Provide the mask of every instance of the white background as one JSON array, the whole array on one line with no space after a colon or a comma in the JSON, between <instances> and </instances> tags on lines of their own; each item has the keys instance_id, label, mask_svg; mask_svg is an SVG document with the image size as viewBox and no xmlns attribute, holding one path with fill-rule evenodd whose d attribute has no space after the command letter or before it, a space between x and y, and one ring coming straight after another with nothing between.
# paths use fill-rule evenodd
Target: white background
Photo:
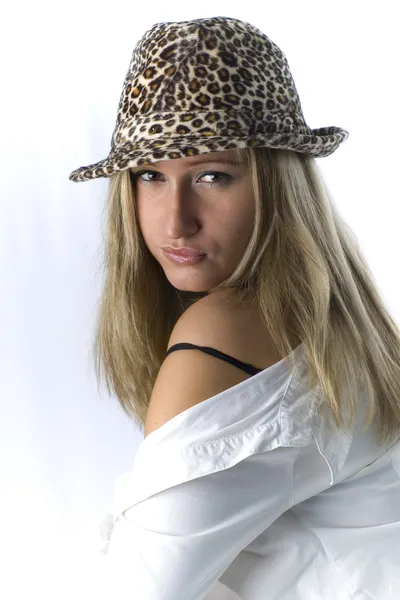
<instances>
[{"instance_id":1,"label":"white background","mask_svg":"<svg viewBox=\"0 0 400 600\"><path fill-rule=\"evenodd\" d=\"M102 283L100 222L108 180L102 179L76 184L67 179L72 169L104 159L108 154L122 86L136 41L156 22L229 15L255 24L275 42L287 56L308 125L314 127L337 125L349 130L350 138L330 157L317 159L341 214L356 233L387 307L399 323L399 137L399 39L396 1L267 1L249 3L215 0L198 3L73 0L63 3L25 0L3 8L0 36L1 75L0 108L1 146L0 259L1 279L0 390L1 544L1 597L8 600L27 598L93 600L97 570L101 565L99 524L103 516L112 512L114 479L130 469L142 435L126 417L116 399L97 387L91 357L96 310ZM231 598L219 583L209 598Z\"/></svg>"}]
</instances>

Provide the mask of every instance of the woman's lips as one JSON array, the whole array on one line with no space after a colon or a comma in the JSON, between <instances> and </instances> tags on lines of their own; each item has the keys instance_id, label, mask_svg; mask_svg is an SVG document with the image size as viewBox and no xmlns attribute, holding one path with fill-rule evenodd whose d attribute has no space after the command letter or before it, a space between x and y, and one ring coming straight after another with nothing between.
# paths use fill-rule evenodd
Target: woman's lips
<instances>
[{"instance_id":1,"label":"woman's lips","mask_svg":"<svg viewBox=\"0 0 400 600\"><path fill-rule=\"evenodd\" d=\"M175 255L186 256L186 257L199 256L206 254L189 248L176 249L168 247L164 247L163 250L169 253L171 253Z\"/></svg>"},{"instance_id":2,"label":"woman's lips","mask_svg":"<svg viewBox=\"0 0 400 600\"><path fill-rule=\"evenodd\" d=\"M176 263L185 264L196 264L203 260L206 255L204 254L191 255L191 256L187 255L174 253L165 249L163 249L164 254L171 260Z\"/></svg>"}]
</instances>

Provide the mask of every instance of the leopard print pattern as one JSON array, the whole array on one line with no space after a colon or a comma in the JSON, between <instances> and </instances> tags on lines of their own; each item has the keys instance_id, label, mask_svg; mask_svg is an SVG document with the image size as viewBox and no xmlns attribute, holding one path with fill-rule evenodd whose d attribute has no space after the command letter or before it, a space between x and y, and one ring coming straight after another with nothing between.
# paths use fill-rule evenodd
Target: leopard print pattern
<instances>
[{"instance_id":1,"label":"leopard print pattern","mask_svg":"<svg viewBox=\"0 0 400 600\"><path fill-rule=\"evenodd\" d=\"M136 44L124 82L109 154L107 158L97 163L78 168L70 174L69 179L76 182L102 177L110 177L113 173L147 163L242 147L267 146L273 148L285 148L315 156L328 156L349 136L347 131L335 126L310 129L305 121L300 101L286 57L276 44L251 24L227 17L215 17L188 21L159 23L152 26Z\"/></svg>"}]
</instances>

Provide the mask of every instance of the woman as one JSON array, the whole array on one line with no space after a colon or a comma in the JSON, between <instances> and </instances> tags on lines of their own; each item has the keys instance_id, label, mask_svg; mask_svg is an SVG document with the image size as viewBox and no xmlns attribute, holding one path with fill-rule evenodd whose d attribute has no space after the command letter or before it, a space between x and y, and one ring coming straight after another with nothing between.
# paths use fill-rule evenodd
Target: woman
<instances>
[{"instance_id":1,"label":"woman","mask_svg":"<svg viewBox=\"0 0 400 600\"><path fill-rule=\"evenodd\" d=\"M285 54L263 33L250 24L228 17L155 24L136 45L124 83L109 157L98 163L76 169L69 178L76 182L109 176L106 278L95 343L97 376L102 368L124 411L145 429L145 437L136 454L133 470L117 482L114 523L107 557L113 568L112 597L148 600L203 600L219 580L244 600L377 599L400 597L400 398L400 330L384 306L354 235L336 212L313 158L331 155L349 135L339 127L308 128ZM197 256L190 258L176 255L185 247Z\"/></svg>"}]
</instances>

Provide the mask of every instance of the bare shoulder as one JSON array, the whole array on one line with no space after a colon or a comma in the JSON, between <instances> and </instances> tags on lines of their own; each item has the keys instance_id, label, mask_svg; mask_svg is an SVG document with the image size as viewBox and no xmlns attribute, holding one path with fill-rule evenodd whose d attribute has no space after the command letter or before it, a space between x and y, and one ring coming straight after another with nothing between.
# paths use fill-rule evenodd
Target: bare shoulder
<instances>
[{"instance_id":1,"label":"bare shoulder","mask_svg":"<svg viewBox=\"0 0 400 600\"><path fill-rule=\"evenodd\" d=\"M212 347L237 359L261 369L267 368L282 358L273 346L266 331L264 336L260 320L255 312L226 302L223 297L206 296L190 306L180 318L172 331L168 344L168 349L179 342L187 342L195 345ZM174 351L166 357L159 371L150 399L145 426L145 437L178 414L199 403L247 379L249 375L238 367L196 349Z\"/></svg>"},{"instance_id":2,"label":"bare shoulder","mask_svg":"<svg viewBox=\"0 0 400 600\"><path fill-rule=\"evenodd\" d=\"M256 308L233 303L222 294L203 297L191 306L180 318L171 334L168 347L183 341L189 341L194 344L214 347L219 350L255 367L263 369L280 360L282 357L278 352L267 329L262 321L260 313ZM182 338L182 336L189 336L191 340ZM231 370L238 369L232 365Z\"/></svg>"}]
</instances>

